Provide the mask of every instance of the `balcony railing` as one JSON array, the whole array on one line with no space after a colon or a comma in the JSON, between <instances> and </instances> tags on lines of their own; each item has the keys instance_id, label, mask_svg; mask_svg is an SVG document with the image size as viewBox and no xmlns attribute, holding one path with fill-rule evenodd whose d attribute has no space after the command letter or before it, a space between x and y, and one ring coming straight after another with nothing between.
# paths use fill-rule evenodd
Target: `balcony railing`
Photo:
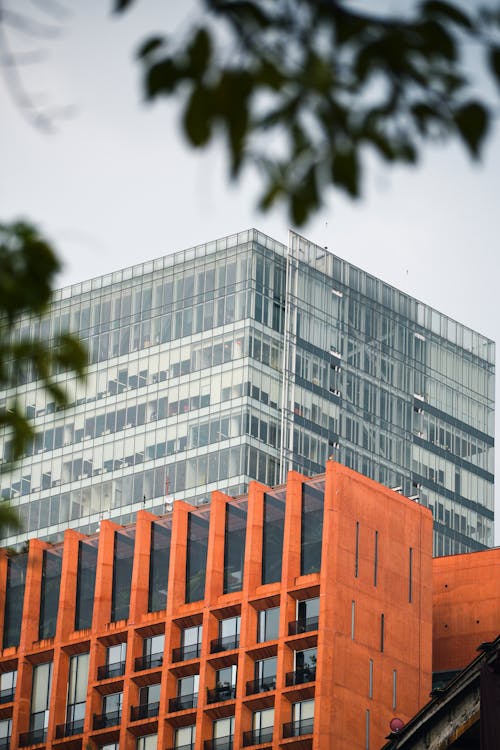
<instances>
[{"instance_id":1,"label":"balcony railing","mask_svg":"<svg viewBox=\"0 0 500 750\"><path fill-rule=\"evenodd\" d=\"M10 750L10 744L11 738L9 737L3 737L1 738L0 739L0 750Z\"/></svg>"},{"instance_id":2,"label":"balcony railing","mask_svg":"<svg viewBox=\"0 0 500 750\"><path fill-rule=\"evenodd\" d=\"M272 743L274 727L264 727L259 729L255 729L243 732L243 746L246 747L248 746L266 743Z\"/></svg>"},{"instance_id":3,"label":"balcony railing","mask_svg":"<svg viewBox=\"0 0 500 750\"><path fill-rule=\"evenodd\" d=\"M309 718L283 724L283 737L286 738L310 734L313 732L313 726L314 720L313 718Z\"/></svg>"},{"instance_id":4,"label":"balcony railing","mask_svg":"<svg viewBox=\"0 0 500 750\"><path fill-rule=\"evenodd\" d=\"M236 686L226 685L221 685L213 689L207 689L207 703L209 704L222 701L230 700L235 698L236 694Z\"/></svg>"},{"instance_id":5,"label":"balcony railing","mask_svg":"<svg viewBox=\"0 0 500 750\"><path fill-rule=\"evenodd\" d=\"M131 721L136 721L158 716L159 710L159 702L152 702L150 703L140 704L136 706L131 707Z\"/></svg>"},{"instance_id":6,"label":"balcony railing","mask_svg":"<svg viewBox=\"0 0 500 750\"><path fill-rule=\"evenodd\" d=\"M169 699L169 712L174 712L189 709L196 708L198 703L198 693L194 694L189 694L178 696L174 698Z\"/></svg>"},{"instance_id":7,"label":"balcony railing","mask_svg":"<svg viewBox=\"0 0 500 750\"><path fill-rule=\"evenodd\" d=\"M172 654L172 661L175 662L183 661L200 657L201 649L201 642L187 645L178 648L173 649Z\"/></svg>"},{"instance_id":8,"label":"balcony railing","mask_svg":"<svg viewBox=\"0 0 500 750\"><path fill-rule=\"evenodd\" d=\"M168 750L194 750L194 743L190 743L192 744L181 745L174 747L166 749Z\"/></svg>"},{"instance_id":9,"label":"balcony railing","mask_svg":"<svg viewBox=\"0 0 500 750\"><path fill-rule=\"evenodd\" d=\"M276 689L276 675L261 678L256 680L248 681L246 684L246 695L251 695L253 694L271 691Z\"/></svg>"},{"instance_id":10,"label":"balcony railing","mask_svg":"<svg viewBox=\"0 0 500 750\"><path fill-rule=\"evenodd\" d=\"M136 658L134 666L136 671L140 671L160 667L163 665L163 653L158 653L154 654L151 654Z\"/></svg>"},{"instance_id":11,"label":"balcony railing","mask_svg":"<svg viewBox=\"0 0 500 750\"><path fill-rule=\"evenodd\" d=\"M11 687L3 690L0 690L0 704L3 704L8 703L13 701L15 696L15 687Z\"/></svg>"},{"instance_id":12,"label":"balcony railing","mask_svg":"<svg viewBox=\"0 0 500 750\"><path fill-rule=\"evenodd\" d=\"M45 742L47 734L47 728L41 728L29 732L21 733L19 736L19 747L27 747L31 745L43 743Z\"/></svg>"},{"instance_id":13,"label":"balcony railing","mask_svg":"<svg viewBox=\"0 0 500 750\"><path fill-rule=\"evenodd\" d=\"M204 741L204 750L233 750L233 735L228 735L230 736L226 736Z\"/></svg>"},{"instance_id":14,"label":"balcony railing","mask_svg":"<svg viewBox=\"0 0 500 750\"><path fill-rule=\"evenodd\" d=\"M93 729L96 730L116 726L120 724L121 720L121 710L116 711L100 714L94 714L93 719Z\"/></svg>"},{"instance_id":15,"label":"balcony railing","mask_svg":"<svg viewBox=\"0 0 500 750\"><path fill-rule=\"evenodd\" d=\"M316 677L316 667L305 667L286 674L286 687L303 684L315 681Z\"/></svg>"},{"instance_id":16,"label":"balcony railing","mask_svg":"<svg viewBox=\"0 0 500 750\"><path fill-rule=\"evenodd\" d=\"M240 638L238 633L234 635L221 637L214 639L210 642L210 653L216 653L231 650L239 648Z\"/></svg>"},{"instance_id":17,"label":"balcony railing","mask_svg":"<svg viewBox=\"0 0 500 750\"><path fill-rule=\"evenodd\" d=\"M97 672L97 679L100 680L116 677L124 675L125 671L125 661L121 661L115 663L107 664L99 666Z\"/></svg>"},{"instance_id":18,"label":"balcony railing","mask_svg":"<svg viewBox=\"0 0 500 750\"><path fill-rule=\"evenodd\" d=\"M303 618L295 621L289 622L289 626L288 630L290 635L295 635L308 632L318 630L318 625L319 617L317 616L307 618Z\"/></svg>"},{"instance_id":19,"label":"balcony railing","mask_svg":"<svg viewBox=\"0 0 500 750\"><path fill-rule=\"evenodd\" d=\"M66 737L77 735L83 733L84 723L84 719L82 718L64 723L56 726L56 739L60 739Z\"/></svg>"}]
</instances>

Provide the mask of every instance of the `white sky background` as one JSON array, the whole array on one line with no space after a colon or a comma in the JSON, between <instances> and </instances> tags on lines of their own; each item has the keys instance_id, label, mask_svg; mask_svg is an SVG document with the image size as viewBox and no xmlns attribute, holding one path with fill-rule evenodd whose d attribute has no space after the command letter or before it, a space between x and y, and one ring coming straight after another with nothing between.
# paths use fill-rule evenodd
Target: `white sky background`
<instances>
[{"instance_id":1,"label":"white sky background","mask_svg":"<svg viewBox=\"0 0 500 750\"><path fill-rule=\"evenodd\" d=\"M64 32L57 40L28 40L19 33L9 35L13 50L44 49L49 55L46 61L21 69L26 89L52 107L72 108L72 116L58 121L56 134L46 135L28 125L0 83L0 222L23 216L37 223L56 245L65 266L59 282L61 286L108 272L254 226L286 243L289 221L281 208L264 215L256 212L257 178L251 175L238 184L227 183L225 158L220 146L205 153L189 150L181 136L175 103L146 106L141 101L139 68L132 58L137 45L150 32L178 33L188 26L193 0L139 0L126 15L111 17L111 0L63 0L71 13L64 24ZM335 193L328 194L324 210L299 231L331 251L493 339L500 340L499 284L500 280L500 127L495 134L487 143L482 166L473 165L459 146L428 149L419 167L391 169L375 162L366 176L363 199L353 202ZM6 5L42 17L30 0L11 0ZM500 520L500 495L497 482L496 511ZM496 522L496 543L500 544L500 521Z\"/></svg>"}]
</instances>

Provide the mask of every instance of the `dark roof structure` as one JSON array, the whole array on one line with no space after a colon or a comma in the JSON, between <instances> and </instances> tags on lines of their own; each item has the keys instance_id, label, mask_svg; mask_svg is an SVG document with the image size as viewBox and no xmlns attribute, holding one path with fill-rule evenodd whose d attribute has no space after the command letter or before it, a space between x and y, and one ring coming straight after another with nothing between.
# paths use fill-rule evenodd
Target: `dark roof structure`
<instances>
[{"instance_id":1,"label":"dark roof structure","mask_svg":"<svg viewBox=\"0 0 500 750\"><path fill-rule=\"evenodd\" d=\"M482 644L478 647L479 655L462 671L444 687L434 689L431 694L431 699L401 730L391 732L382 750L498 750L500 741L500 634L494 641Z\"/></svg>"}]
</instances>

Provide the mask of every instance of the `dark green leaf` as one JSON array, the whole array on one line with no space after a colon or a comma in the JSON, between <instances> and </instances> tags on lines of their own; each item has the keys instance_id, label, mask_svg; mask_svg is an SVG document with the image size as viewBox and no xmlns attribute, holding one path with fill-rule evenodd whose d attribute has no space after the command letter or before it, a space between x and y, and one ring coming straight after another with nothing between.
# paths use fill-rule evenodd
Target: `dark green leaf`
<instances>
[{"instance_id":1,"label":"dark green leaf","mask_svg":"<svg viewBox=\"0 0 500 750\"><path fill-rule=\"evenodd\" d=\"M209 33L205 28L200 28L195 34L188 47L187 52L189 63L189 73L195 77L199 77L203 74L209 63L211 55L212 45L211 37Z\"/></svg>"},{"instance_id":2,"label":"dark green leaf","mask_svg":"<svg viewBox=\"0 0 500 750\"><path fill-rule=\"evenodd\" d=\"M161 36L154 36L146 40L139 48L137 52L137 58L140 59L147 56L152 52L156 50L160 47L165 43L165 38Z\"/></svg>"},{"instance_id":3,"label":"dark green leaf","mask_svg":"<svg viewBox=\"0 0 500 750\"><path fill-rule=\"evenodd\" d=\"M354 148L348 150L335 152L332 161L332 180L336 185L344 190L353 197L359 196L359 181L360 177L358 156Z\"/></svg>"},{"instance_id":4,"label":"dark green leaf","mask_svg":"<svg viewBox=\"0 0 500 750\"><path fill-rule=\"evenodd\" d=\"M180 71L171 58L167 58L152 65L147 72L145 86L147 98L152 99L161 94L167 95L173 92L178 84L184 77L184 73Z\"/></svg>"},{"instance_id":5,"label":"dark green leaf","mask_svg":"<svg viewBox=\"0 0 500 750\"><path fill-rule=\"evenodd\" d=\"M461 107L455 112L454 119L457 129L465 144L474 158L477 158L480 154L481 147L489 127L489 113L484 105L477 101L471 101Z\"/></svg>"},{"instance_id":6,"label":"dark green leaf","mask_svg":"<svg viewBox=\"0 0 500 750\"><path fill-rule=\"evenodd\" d=\"M207 142L210 137L213 112L211 92L202 86L198 86L193 90L184 114L184 128L186 135L193 146L198 147L202 146Z\"/></svg>"},{"instance_id":7,"label":"dark green leaf","mask_svg":"<svg viewBox=\"0 0 500 750\"><path fill-rule=\"evenodd\" d=\"M466 29L472 29L473 25L471 18L460 8L457 5L439 0L427 0L423 2L421 8L424 15L440 16L444 20L449 21Z\"/></svg>"},{"instance_id":8,"label":"dark green leaf","mask_svg":"<svg viewBox=\"0 0 500 750\"><path fill-rule=\"evenodd\" d=\"M496 46L492 46L489 51L489 66L492 73L496 77L496 82L500 87L500 47Z\"/></svg>"},{"instance_id":9,"label":"dark green leaf","mask_svg":"<svg viewBox=\"0 0 500 750\"><path fill-rule=\"evenodd\" d=\"M135 0L115 0L114 7L114 12L121 12L131 6Z\"/></svg>"}]
</instances>

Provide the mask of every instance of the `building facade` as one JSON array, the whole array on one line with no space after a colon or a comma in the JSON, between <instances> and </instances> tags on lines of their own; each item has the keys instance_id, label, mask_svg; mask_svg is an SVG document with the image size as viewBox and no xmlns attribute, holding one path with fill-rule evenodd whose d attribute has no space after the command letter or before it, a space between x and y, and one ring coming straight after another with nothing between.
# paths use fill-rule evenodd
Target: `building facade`
<instances>
[{"instance_id":1,"label":"building facade","mask_svg":"<svg viewBox=\"0 0 500 750\"><path fill-rule=\"evenodd\" d=\"M66 380L73 404L63 412L56 412L53 401L28 374L16 389L39 434L14 473L2 476L2 495L18 506L24 523L24 534L9 536L4 543L15 545L31 533L55 541L69 526L91 534L104 517L127 524L140 508L162 513L171 496L197 504L207 502L216 487L235 495L245 493L252 478L272 486L283 481L290 468L310 476L322 471L329 457L413 498L434 511L435 554L483 549L493 543L493 479L494 343L292 232L287 247L253 229L60 290L40 331L45 336L65 330L77 332L89 348L89 375L85 385ZM16 334L21 338L30 335L36 323L27 319ZM0 453L7 460L10 446L6 439Z\"/></svg>"},{"instance_id":2,"label":"building facade","mask_svg":"<svg viewBox=\"0 0 500 750\"><path fill-rule=\"evenodd\" d=\"M63 544L31 540L28 554L0 556L0 746L69 750L166 750L235 750L253 746L299 750L375 750L381 746L395 716L406 722L426 702L431 686L432 620L432 518L429 510L335 462L328 462L325 475L310 479L291 471L286 485L272 490L252 482L248 495L234 499L216 491L209 506L198 508L180 501L162 518L141 510L134 525L123 527L106 520L92 537L67 529Z\"/></svg>"}]
</instances>

